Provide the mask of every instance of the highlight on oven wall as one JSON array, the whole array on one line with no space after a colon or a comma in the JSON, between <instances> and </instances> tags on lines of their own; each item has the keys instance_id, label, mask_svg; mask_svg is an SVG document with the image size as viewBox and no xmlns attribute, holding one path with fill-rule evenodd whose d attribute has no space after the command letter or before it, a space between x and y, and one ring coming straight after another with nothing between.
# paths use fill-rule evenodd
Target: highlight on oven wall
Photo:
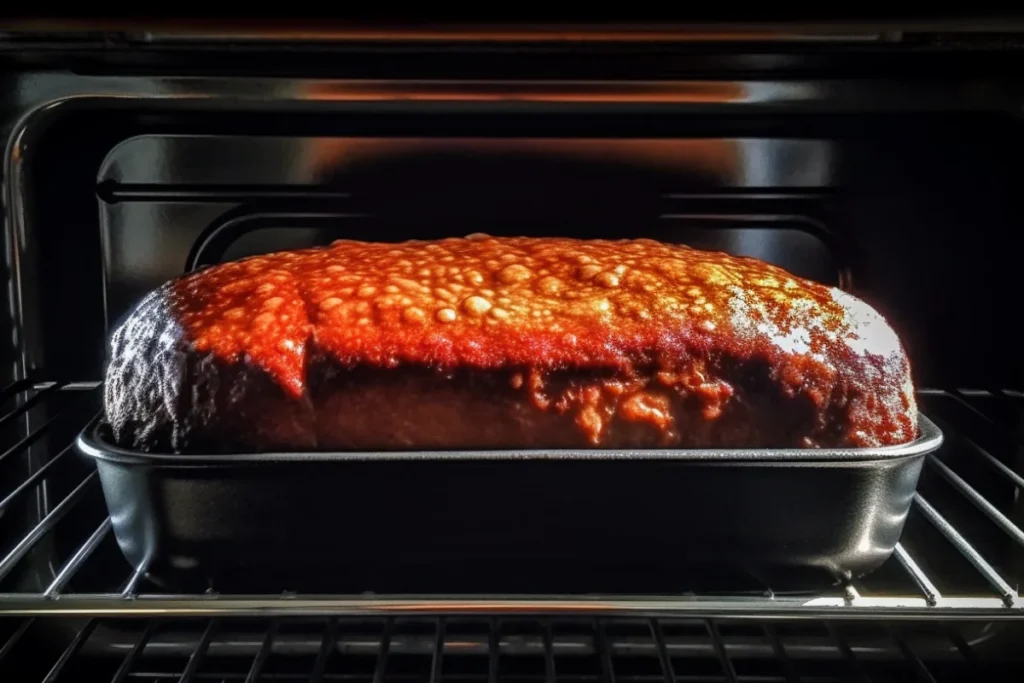
<instances>
[{"instance_id":1,"label":"highlight on oven wall","mask_svg":"<svg viewBox=\"0 0 1024 683\"><path fill-rule=\"evenodd\" d=\"M32 134L17 193L16 274L20 316L2 362L27 374L6 386L0 428L9 430L0 460L0 608L28 613L110 603L125 620L92 619L84 630L0 620L0 648L34 629L66 630L72 653L102 654L117 681L134 671L174 670L188 680L204 669L241 680L249 670L217 669L235 655L282 678L309 667L329 673L342 652L358 659L370 681L386 668L426 666L431 675L465 665L468 678L489 679L510 660L544 677L591 666L594 680L698 670L736 680L797 658L806 675L852 661L939 659L956 672L993 647L1000 629L985 621L957 623L958 609L993 618L1019 614L1024 517L1022 507L1024 374L1011 322L993 292L1015 292L1015 251L1009 243L1020 175L1012 150L1022 139L1016 121L967 115L830 117L815 120L668 120L657 117L481 117L458 113L446 118L235 116L160 111L68 110ZM539 579L513 564L487 574L452 566L364 566L347 574L291 574L254 566L187 584L160 583L123 558L93 465L77 455L72 442L98 411L107 334L143 295L177 274L245 256L350 238L387 241L478 234L651 238L760 258L802 276L856 292L889 318L909 349L924 411L944 432L942 449L928 456L896 552L880 569L853 580L778 583L759 576L688 576L633 563L608 546L605 567L563 568ZM554 609L560 619L525 623L490 616L497 602L463 595L559 595L523 609L532 614ZM911 640L878 621L854 627L832 621L873 609L920 620L928 636ZM685 543L687 532L650 518L640 496L620 517L673 548ZM418 516L398 499L369 504L364 513L415 529ZM356 533L359 519L313 520L329 539ZM409 619L391 619L392 594L428 594L424 602L403 601ZM141 622L164 610L194 618L196 624ZM656 595L642 606L597 595ZM464 620L435 616L446 609L470 613ZM370 614L338 621L321 613ZM763 621L729 621L738 611ZM264 622L266 614L306 618ZM928 621L934 613L948 620L941 628Z\"/></svg>"}]
</instances>

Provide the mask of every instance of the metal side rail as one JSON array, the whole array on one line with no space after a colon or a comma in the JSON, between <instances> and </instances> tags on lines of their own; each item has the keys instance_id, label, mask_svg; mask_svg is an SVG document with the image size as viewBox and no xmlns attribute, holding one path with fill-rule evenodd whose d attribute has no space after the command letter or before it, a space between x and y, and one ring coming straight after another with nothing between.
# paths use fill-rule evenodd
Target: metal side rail
<instances>
[{"instance_id":1,"label":"metal side rail","mask_svg":"<svg viewBox=\"0 0 1024 683\"><path fill-rule=\"evenodd\" d=\"M942 427L948 439L925 470L949 490L917 493L911 515L931 531L910 524L886 567L897 585L877 585L873 576L815 595L779 595L766 585L762 591L738 594L484 597L295 594L276 587L258 595L221 593L215 587L203 594L167 594L155 591L142 572L132 569L114 548L110 521L104 510L85 504L88 492L99 487L94 471L86 472L65 497L51 501L39 520L25 528L21 538L0 539L0 581L29 559L39 542L61 533L69 518L93 520L85 533L69 545L74 549L50 560L51 572L37 589L0 592L0 615L29 617L47 615L170 617L345 615L375 617L437 614L478 616L528 613L537 615L660 618L699 615L704 618L779 619L915 619L937 617L992 621L1024 619L1024 605L1013 561L987 555L993 533L1003 535L1014 552L1024 552L1024 532L1013 518L1018 512L989 499L958 470L963 464L981 463L1009 490L1017 489L1014 505L1024 481L1015 466L977 442L972 434L1003 423L980 406L992 403L1005 418L1007 401L1024 409L1024 397L1013 392L921 391L922 406ZM1 419L11 422L45 406L56 397L70 392L98 397L99 383L49 384L9 387L4 405L16 397L20 405ZM53 455L0 500L0 512L69 467L68 444L50 444ZM104 586L82 590L76 578L89 566L104 578ZM953 574L938 551L954 554L970 573ZM979 516L972 524L957 523L964 511L952 509L955 497ZM43 425L62 418L45 415ZM3 457L17 457L19 451L11 449ZM1011 424L1002 431L1010 433L1019 427ZM973 433L963 421L975 421ZM15 447L29 448L21 438Z\"/></svg>"}]
</instances>

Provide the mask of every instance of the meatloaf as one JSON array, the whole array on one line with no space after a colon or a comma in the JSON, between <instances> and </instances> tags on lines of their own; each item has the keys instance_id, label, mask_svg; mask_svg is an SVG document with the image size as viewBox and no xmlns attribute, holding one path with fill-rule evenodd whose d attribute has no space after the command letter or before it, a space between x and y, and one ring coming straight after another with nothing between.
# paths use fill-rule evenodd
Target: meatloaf
<instances>
[{"instance_id":1,"label":"meatloaf","mask_svg":"<svg viewBox=\"0 0 1024 683\"><path fill-rule=\"evenodd\" d=\"M917 437L917 409L909 361L894 330L873 308L842 290L809 281L758 260L646 240L582 240L555 238L470 237L394 244L342 240L327 246L269 254L221 264L175 278L144 298L112 334L104 407L112 436L118 446L153 453L211 453L331 450L712 447L731 448L871 447L905 443Z\"/></svg>"}]
</instances>

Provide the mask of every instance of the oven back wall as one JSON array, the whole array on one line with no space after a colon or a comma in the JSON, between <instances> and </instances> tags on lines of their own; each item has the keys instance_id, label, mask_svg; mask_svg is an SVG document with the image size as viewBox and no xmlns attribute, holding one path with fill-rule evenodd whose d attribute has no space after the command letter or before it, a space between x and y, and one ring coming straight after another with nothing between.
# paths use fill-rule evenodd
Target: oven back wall
<instances>
[{"instance_id":1,"label":"oven back wall","mask_svg":"<svg viewBox=\"0 0 1024 683\"><path fill-rule=\"evenodd\" d=\"M1017 290L1015 204L1020 178L1014 153L1021 141L1019 122L1004 116L973 114L766 116L512 115L278 115L83 107L70 108L34 131L22 190L29 247L20 264L22 291L29 291L20 338L24 362L53 380L90 380L102 378L106 335L148 290L190 268L261 252L319 244L340 238L394 240L485 233L602 237L650 237L763 258L811 278L853 290L887 315L906 341L921 386L1014 386L1021 376L1012 317L1003 312Z\"/></svg>"}]
</instances>

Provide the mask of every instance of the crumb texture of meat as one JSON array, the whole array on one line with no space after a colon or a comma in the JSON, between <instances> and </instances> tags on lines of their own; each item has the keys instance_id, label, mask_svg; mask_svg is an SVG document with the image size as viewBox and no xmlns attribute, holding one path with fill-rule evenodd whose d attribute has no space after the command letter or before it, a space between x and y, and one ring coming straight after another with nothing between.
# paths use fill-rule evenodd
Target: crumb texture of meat
<instances>
[{"instance_id":1,"label":"crumb texture of meat","mask_svg":"<svg viewBox=\"0 0 1024 683\"><path fill-rule=\"evenodd\" d=\"M148 295L113 333L105 387L105 414L117 445L149 452L190 453L373 449L718 447L727 448L873 447L906 443L917 437L917 411L910 364L894 330L872 307L844 291L800 278L759 260L644 240L470 237L394 244L341 240L326 246L246 258L181 276Z\"/></svg>"}]
</instances>

